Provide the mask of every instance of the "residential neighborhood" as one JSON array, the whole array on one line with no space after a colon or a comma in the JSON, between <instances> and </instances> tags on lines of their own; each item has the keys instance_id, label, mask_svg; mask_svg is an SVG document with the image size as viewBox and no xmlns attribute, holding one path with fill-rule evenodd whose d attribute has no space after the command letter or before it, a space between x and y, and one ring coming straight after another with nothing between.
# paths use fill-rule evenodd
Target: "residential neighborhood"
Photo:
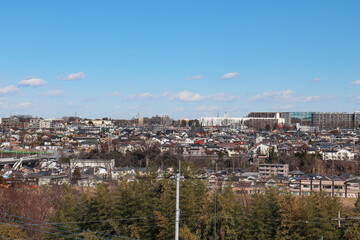
<instances>
[{"instance_id":1,"label":"residential neighborhood","mask_svg":"<svg viewBox=\"0 0 360 240\"><path fill-rule=\"evenodd\" d=\"M3 188L27 186L57 185L66 184L84 187L93 187L102 182L110 183L123 180L132 181L155 172L159 178L174 174L179 161L191 161L200 169L199 176L206 182L209 189L224 186L230 182L233 189L238 194L262 192L269 186L278 186L288 189L294 195L305 195L313 191L323 191L332 196L348 198L357 198L360 194L360 130L356 127L343 129L330 127L321 129L305 128L299 128L299 122L293 124L288 120L288 126L284 120L274 123L274 118L279 119L284 113L271 114L251 113L245 121L251 121L253 115L258 124L236 126L226 113L223 121L214 120L214 126L202 125L203 119L187 120L174 120L167 116L157 116L150 118L141 118L129 120L97 119L84 119L77 117L65 117L61 119L45 119L28 116L12 116L1 120L1 144L0 173Z\"/></svg>"}]
</instances>

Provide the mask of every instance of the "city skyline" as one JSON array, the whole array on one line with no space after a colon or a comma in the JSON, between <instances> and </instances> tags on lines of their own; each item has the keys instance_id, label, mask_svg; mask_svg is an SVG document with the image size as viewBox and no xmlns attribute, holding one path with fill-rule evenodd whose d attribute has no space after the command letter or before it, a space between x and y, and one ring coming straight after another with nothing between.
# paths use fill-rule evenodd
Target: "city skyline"
<instances>
[{"instance_id":1,"label":"city skyline","mask_svg":"<svg viewBox=\"0 0 360 240\"><path fill-rule=\"evenodd\" d=\"M28 114L46 117L59 117L72 115L76 112L78 116L86 118L110 117L117 119L128 119L138 116L169 115L174 118L198 118L202 116L214 116L228 112L230 116L243 116L253 111L295 112L299 111L354 112L359 110L360 92L359 54L360 26L357 10L360 6L358 1L350 1L345 4L333 1L303 1L299 2L271 1L244 2L232 1L227 2L189 1L176 2L157 1L156 3L115 1L99 2L94 1L74 2L21 1L17 2L0 1L0 107L0 115L4 117L10 114Z\"/></svg>"}]
</instances>

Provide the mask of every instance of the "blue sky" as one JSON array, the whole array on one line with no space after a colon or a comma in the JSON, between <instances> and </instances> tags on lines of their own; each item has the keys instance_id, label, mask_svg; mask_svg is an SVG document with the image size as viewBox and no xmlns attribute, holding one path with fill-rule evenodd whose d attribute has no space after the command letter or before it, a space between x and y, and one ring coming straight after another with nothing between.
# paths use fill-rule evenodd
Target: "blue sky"
<instances>
[{"instance_id":1,"label":"blue sky","mask_svg":"<svg viewBox=\"0 0 360 240\"><path fill-rule=\"evenodd\" d=\"M94 118L106 117L129 119L136 116L147 116L168 114L175 119L222 115L226 111L232 116L243 116L252 111L344 111L351 112L360 110L360 1L274 1L208 1L119 1L53 1L10 1L0 0L0 116L5 117L12 113L48 117L59 117L77 114L82 117Z\"/></svg>"}]
</instances>

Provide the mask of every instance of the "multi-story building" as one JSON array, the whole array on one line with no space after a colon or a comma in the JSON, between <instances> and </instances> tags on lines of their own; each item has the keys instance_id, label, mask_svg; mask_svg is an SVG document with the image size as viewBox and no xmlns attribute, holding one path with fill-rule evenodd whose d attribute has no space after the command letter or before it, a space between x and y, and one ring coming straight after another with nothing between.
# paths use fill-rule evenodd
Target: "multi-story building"
<instances>
[{"instance_id":1,"label":"multi-story building","mask_svg":"<svg viewBox=\"0 0 360 240\"><path fill-rule=\"evenodd\" d=\"M355 156L356 155L352 152L348 150L344 149L340 149L339 151L324 151L322 154L323 160L337 160L350 161L354 160Z\"/></svg>"},{"instance_id":2,"label":"multi-story building","mask_svg":"<svg viewBox=\"0 0 360 240\"><path fill-rule=\"evenodd\" d=\"M338 112L314 112L313 115L312 120L312 124L318 126L323 129L330 128L353 128L355 127L354 120L354 115L356 115L352 113Z\"/></svg>"},{"instance_id":3,"label":"multi-story building","mask_svg":"<svg viewBox=\"0 0 360 240\"><path fill-rule=\"evenodd\" d=\"M199 121L202 126L242 126L244 121L244 118L232 118L226 113L225 112L224 117L201 117Z\"/></svg>"},{"instance_id":4,"label":"multi-story building","mask_svg":"<svg viewBox=\"0 0 360 240\"><path fill-rule=\"evenodd\" d=\"M14 129L24 129L28 127L28 121L25 121L28 119L21 118L14 116L9 117L11 118L3 118L1 119L1 123L0 125L1 129L6 129L6 130L11 128Z\"/></svg>"},{"instance_id":5,"label":"multi-story building","mask_svg":"<svg viewBox=\"0 0 360 240\"><path fill-rule=\"evenodd\" d=\"M51 119L47 119L33 118L34 119L30 119L29 128L38 129L48 129L53 128L53 121Z\"/></svg>"},{"instance_id":6,"label":"multi-story building","mask_svg":"<svg viewBox=\"0 0 360 240\"><path fill-rule=\"evenodd\" d=\"M302 126L312 126L319 127L320 129L343 128L356 128L360 127L360 112L351 113L341 112L277 112L252 112L246 117L250 119L263 118L273 119L278 113L280 118L284 119L284 123L288 125L295 124L299 124Z\"/></svg>"},{"instance_id":7,"label":"multi-story building","mask_svg":"<svg viewBox=\"0 0 360 240\"><path fill-rule=\"evenodd\" d=\"M286 177L287 175L288 177L289 169L289 165L287 164L278 164L262 163L264 164L259 164L259 172L261 177L271 176L272 175L277 176L277 175Z\"/></svg>"},{"instance_id":8,"label":"multi-story building","mask_svg":"<svg viewBox=\"0 0 360 240\"><path fill-rule=\"evenodd\" d=\"M355 112L354 115L354 128L359 128L360 126L360 112Z\"/></svg>"},{"instance_id":9,"label":"multi-story building","mask_svg":"<svg viewBox=\"0 0 360 240\"><path fill-rule=\"evenodd\" d=\"M289 112L250 112L247 117L247 118L252 119L270 119L281 118L283 119L283 123L287 125L291 125L291 113Z\"/></svg>"},{"instance_id":10,"label":"multi-story building","mask_svg":"<svg viewBox=\"0 0 360 240\"><path fill-rule=\"evenodd\" d=\"M331 178L329 177L325 177L321 179L301 179L296 183L292 183L290 186L290 191L295 195L309 195L313 192L323 192L331 196L350 198L356 198L360 196L360 179L344 180L338 177Z\"/></svg>"},{"instance_id":11,"label":"multi-story building","mask_svg":"<svg viewBox=\"0 0 360 240\"><path fill-rule=\"evenodd\" d=\"M298 124L308 126L312 125L312 122L313 112L292 112L291 115L291 123L293 124L295 124L300 123Z\"/></svg>"}]
</instances>

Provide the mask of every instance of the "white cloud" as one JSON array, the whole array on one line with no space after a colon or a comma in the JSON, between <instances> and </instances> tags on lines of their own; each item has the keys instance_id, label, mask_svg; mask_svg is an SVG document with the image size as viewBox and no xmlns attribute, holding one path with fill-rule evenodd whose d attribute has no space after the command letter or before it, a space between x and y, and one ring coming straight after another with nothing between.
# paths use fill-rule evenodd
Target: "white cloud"
<instances>
[{"instance_id":1,"label":"white cloud","mask_svg":"<svg viewBox=\"0 0 360 240\"><path fill-rule=\"evenodd\" d=\"M358 97L357 95L357 100L360 101L360 94Z\"/></svg>"},{"instance_id":2,"label":"white cloud","mask_svg":"<svg viewBox=\"0 0 360 240\"><path fill-rule=\"evenodd\" d=\"M295 108L295 105L291 104L285 104L287 105L277 106L272 107L275 109L286 110Z\"/></svg>"},{"instance_id":3,"label":"white cloud","mask_svg":"<svg viewBox=\"0 0 360 240\"><path fill-rule=\"evenodd\" d=\"M207 99L205 98L207 97L198 93L193 93L189 91L183 91L179 93L173 98L180 100L181 101L188 101L190 102L195 101L199 101Z\"/></svg>"},{"instance_id":4,"label":"white cloud","mask_svg":"<svg viewBox=\"0 0 360 240\"><path fill-rule=\"evenodd\" d=\"M37 78L25 78L18 83L19 86L32 87L39 87L47 84L47 82L41 79Z\"/></svg>"},{"instance_id":5,"label":"white cloud","mask_svg":"<svg viewBox=\"0 0 360 240\"><path fill-rule=\"evenodd\" d=\"M78 72L76 73L72 73L65 76L62 75L57 78L65 81L71 81L83 79L85 76L86 75L82 72Z\"/></svg>"},{"instance_id":6,"label":"white cloud","mask_svg":"<svg viewBox=\"0 0 360 240\"><path fill-rule=\"evenodd\" d=\"M318 78L315 78L311 81L314 82L318 82L322 80L323 79L316 77Z\"/></svg>"},{"instance_id":7,"label":"white cloud","mask_svg":"<svg viewBox=\"0 0 360 240\"><path fill-rule=\"evenodd\" d=\"M55 90L50 90L46 92L40 94L40 95L45 96L56 96L64 94L64 91L59 89L53 89Z\"/></svg>"},{"instance_id":8,"label":"white cloud","mask_svg":"<svg viewBox=\"0 0 360 240\"><path fill-rule=\"evenodd\" d=\"M123 107L119 105L116 105L115 107L114 105L114 109L121 109Z\"/></svg>"},{"instance_id":9,"label":"white cloud","mask_svg":"<svg viewBox=\"0 0 360 240\"><path fill-rule=\"evenodd\" d=\"M201 111L213 111L218 110L221 108L218 106L207 106L203 105L198 107L197 106L196 110Z\"/></svg>"},{"instance_id":10,"label":"white cloud","mask_svg":"<svg viewBox=\"0 0 360 240\"><path fill-rule=\"evenodd\" d=\"M228 73L222 76L221 78L225 80L231 79L234 78L240 74L236 72L231 72L233 73Z\"/></svg>"},{"instance_id":11,"label":"white cloud","mask_svg":"<svg viewBox=\"0 0 360 240\"><path fill-rule=\"evenodd\" d=\"M319 96L298 96L291 90L287 90L283 91L265 92L263 94L259 94L249 99L252 101L259 101L257 100L266 101L283 101L295 103L296 102L309 102L326 100L335 98L337 97L331 95Z\"/></svg>"},{"instance_id":12,"label":"white cloud","mask_svg":"<svg viewBox=\"0 0 360 240\"><path fill-rule=\"evenodd\" d=\"M253 101L262 100L278 100L291 99L289 98L293 97L293 91L291 90L286 90L284 91L264 92L263 94L259 94L249 99Z\"/></svg>"},{"instance_id":13,"label":"white cloud","mask_svg":"<svg viewBox=\"0 0 360 240\"><path fill-rule=\"evenodd\" d=\"M127 101L132 100L157 100L161 99L176 100L188 102L203 101L203 100L222 101L232 101L240 99L240 97L239 96L231 95L230 94L221 92L219 93L203 95L199 93L194 93L190 91L183 91L174 95L167 92L158 93L154 94L149 92L128 95L123 98Z\"/></svg>"},{"instance_id":14,"label":"white cloud","mask_svg":"<svg viewBox=\"0 0 360 240\"><path fill-rule=\"evenodd\" d=\"M196 76L186 77L184 78L187 80L196 80L204 78L204 76L202 75L194 75Z\"/></svg>"},{"instance_id":15,"label":"white cloud","mask_svg":"<svg viewBox=\"0 0 360 240\"><path fill-rule=\"evenodd\" d=\"M15 105L15 108L20 109L26 109L30 108L34 106L34 104L29 102L22 102L24 103L19 103Z\"/></svg>"},{"instance_id":16,"label":"white cloud","mask_svg":"<svg viewBox=\"0 0 360 240\"><path fill-rule=\"evenodd\" d=\"M240 96L230 95L226 93L220 92L222 93L217 93L209 95L208 94L208 98L211 100L218 101L230 101L239 100L240 98Z\"/></svg>"},{"instance_id":17,"label":"white cloud","mask_svg":"<svg viewBox=\"0 0 360 240\"><path fill-rule=\"evenodd\" d=\"M151 94L153 93L145 92L147 93L142 93L129 95L125 97L124 96L124 100L137 100L154 99L160 99L169 96L169 94L170 93L166 92L155 94Z\"/></svg>"},{"instance_id":18,"label":"white cloud","mask_svg":"<svg viewBox=\"0 0 360 240\"><path fill-rule=\"evenodd\" d=\"M110 96L120 96L122 93L119 91L115 91L117 92L113 92L108 95Z\"/></svg>"},{"instance_id":19,"label":"white cloud","mask_svg":"<svg viewBox=\"0 0 360 240\"><path fill-rule=\"evenodd\" d=\"M18 91L18 88L14 85L10 85L2 88L0 88L0 95L3 95L13 93Z\"/></svg>"},{"instance_id":20,"label":"white cloud","mask_svg":"<svg viewBox=\"0 0 360 240\"><path fill-rule=\"evenodd\" d=\"M292 102L309 102L320 101L334 99L336 98L336 96L330 95L326 95L322 96L309 96L297 97L293 99L292 98Z\"/></svg>"},{"instance_id":21,"label":"white cloud","mask_svg":"<svg viewBox=\"0 0 360 240\"><path fill-rule=\"evenodd\" d=\"M357 81L352 81L351 84L354 85L360 85L360 80L355 80Z\"/></svg>"},{"instance_id":22,"label":"white cloud","mask_svg":"<svg viewBox=\"0 0 360 240\"><path fill-rule=\"evenodd\" d=\"M173 100L177 100L189 102L200 101L206 100L221 101L232 101L237 100L241 97L238 96L230 95L226 93L218 93L206 95L202 95L199 93L193 93L190 91L184 91L180 92L174 96L169 99Z\"/></svg>"}]
</instances>

